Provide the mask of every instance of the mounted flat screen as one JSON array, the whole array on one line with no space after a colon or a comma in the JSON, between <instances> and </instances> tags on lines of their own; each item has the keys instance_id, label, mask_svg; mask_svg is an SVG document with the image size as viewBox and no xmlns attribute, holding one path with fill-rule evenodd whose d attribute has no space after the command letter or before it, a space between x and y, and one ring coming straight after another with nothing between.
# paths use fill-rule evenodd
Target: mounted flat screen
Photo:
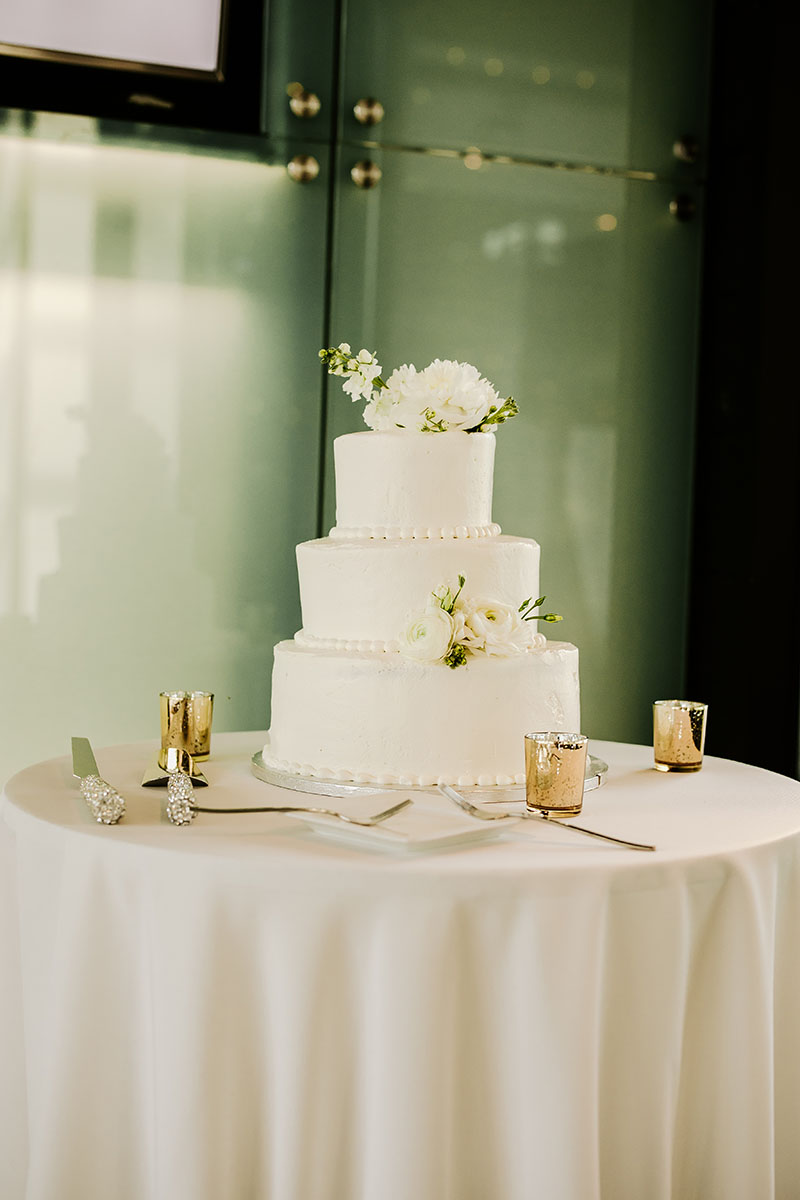
<instances>
[{"instance_id":1,"label":"mounted flat screen","mask_svg":"<svg viewBox=\"0 0 800 1200\"><path fill-rule=\"evenodd\" d=\"M259 132L264 54L264 4L258 0L86 0L68 3L58 0L4 0L0 8L0 107L60 112L242 132Z\"/></svg>"}]
</instances>

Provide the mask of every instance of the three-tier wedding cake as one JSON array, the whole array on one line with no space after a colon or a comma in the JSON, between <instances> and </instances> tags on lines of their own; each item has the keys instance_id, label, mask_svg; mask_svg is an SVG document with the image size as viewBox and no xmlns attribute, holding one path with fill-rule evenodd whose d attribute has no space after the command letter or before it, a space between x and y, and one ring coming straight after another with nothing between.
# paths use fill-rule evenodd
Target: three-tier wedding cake
<instances>
[{"instance_id":1,"label":"three-tier wedding cake","mask_svg":"<svg viewBox=\"0 0 800 1200\"><path fill-rule=\"evenodd\" d=\"M341 436L335 440L336 523L329 536L296 547L303 626L293 639L275 646L272 688L272 722L263 756L265 766L304 777L381 784L506 786L524 781L524 734L536 730L580 730L578 650L568 643L545 640L536 623L561 619L539 609L539 546L532 539L504 536L491 515L496 428L518 412L513 399L503 400L470 364L436 360L422 371L403 365L384 382L374 355L364 350L354 356L346 343L319 353L331 374L345 377L344 392L367 401L363 417L372 431Z\"/></svg>"}]
</instances>

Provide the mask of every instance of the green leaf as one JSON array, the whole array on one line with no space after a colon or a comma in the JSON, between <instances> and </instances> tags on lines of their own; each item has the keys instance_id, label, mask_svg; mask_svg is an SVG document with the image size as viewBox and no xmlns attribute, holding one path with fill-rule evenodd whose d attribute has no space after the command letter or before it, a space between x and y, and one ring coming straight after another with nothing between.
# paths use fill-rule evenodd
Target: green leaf
<instances>
[{"instance_id":1,"label":"green leaf","mask_svg":"<svg viewBox=\"0 0 800 1200\"><path fill-rule=\"evenodd\" d=\"M508 397L498 408L492 406L487 414L479 424L467 430L468 433L484 431L494 425L500 424L518 414L518 407L512 397Z\"/></svg>"}]
</instances>

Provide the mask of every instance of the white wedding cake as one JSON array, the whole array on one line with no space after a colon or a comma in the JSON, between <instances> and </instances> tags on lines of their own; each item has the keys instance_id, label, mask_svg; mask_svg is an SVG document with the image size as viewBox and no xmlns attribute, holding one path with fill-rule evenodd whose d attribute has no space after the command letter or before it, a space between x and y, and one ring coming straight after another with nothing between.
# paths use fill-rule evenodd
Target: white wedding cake
<instances>
[{"instance_id":1,"label":"white wedding cake","mask_svg":"<svg viewBox=\"0 0 800 1200\"><path fill-rule=\"evenodd\" d=\"M524 781L524 734L534 730L580 730L578 650L568 643L547 640L537 631L540 546L529 538L503 536L491 517L495 432L464 432L440 421L428 433L400 427L397 420L372 431L342 436L335 440L336 524L328 537L298 545L297 556L303 626L293 639L275 646L271 727L263 753L264 765L311 778L384 784L505 786Z\"/></svg>"}]
</instances>

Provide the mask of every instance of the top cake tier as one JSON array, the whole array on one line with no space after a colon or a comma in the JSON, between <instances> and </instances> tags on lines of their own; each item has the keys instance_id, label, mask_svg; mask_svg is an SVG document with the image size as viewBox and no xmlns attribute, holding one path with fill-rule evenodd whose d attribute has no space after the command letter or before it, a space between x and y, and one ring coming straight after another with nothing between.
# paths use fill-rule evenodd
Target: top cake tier
<instances>
[{"instance_id":1,"label":"top cake tier","mask_svg":"<svg viewBox=\"0 0 800 1200\"><path fill-rule=\"evenodd\" d=\"M364 432L341 436L333 442L336 483L336 525L330 532L331 538L442 538L496 536L501 530L491 519L495 439L494 433L418 433L398 432Z\"/></svg>"}]
</instances>

